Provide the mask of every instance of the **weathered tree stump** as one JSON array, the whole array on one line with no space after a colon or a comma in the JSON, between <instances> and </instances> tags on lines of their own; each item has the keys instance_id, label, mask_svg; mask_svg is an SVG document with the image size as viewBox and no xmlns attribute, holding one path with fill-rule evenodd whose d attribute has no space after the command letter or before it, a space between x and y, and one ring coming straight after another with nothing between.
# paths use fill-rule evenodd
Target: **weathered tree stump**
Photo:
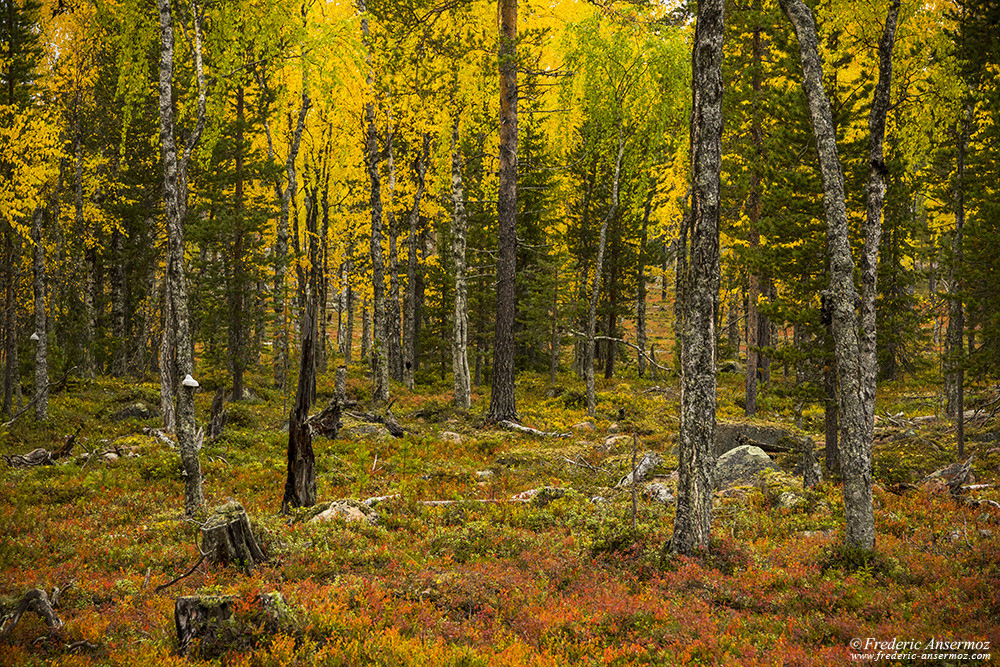
<instances>
[{"instance_id":1,"label":"weathered tree stump","mask_svg":"<svg viewBox=\"0 0 1000 667\"><path fill-rule=\"evenodd\" d=\"M346 399L347 366L341 365L337 367L335 375L335 396L338 403L343 403Z\"/></svg>"},{"instance_id":2,"label":"weathered tree stump","mask_svg":"<svg viewBox=\"0 0 1000 667\"><path fill-rule=\"evenodd\" d=\"M215 508L212 515L201 529L202 541L201 551L213 562L225 565L236 563L251 569L254 564L264 562L266 557L255 538L245 509L237 501L232 501Z\"/></svg>"},{"instance_id":3,"label":"weathered tree stump","mask_svg":"<svg viewBox=\"0 0 1000 667\"><path fill-rule=\"evenodd\" d=\"M235 596L185 596L177 599L175 603L175 623L178 639L178 652L182 655L186 655L190 648L191 641L196 638L208 636L224 622L232 618Z\"/></svg>"},{"instance_id":4,"label":"weathered tree stump","mask_svg":"<svg viewBox=\"0 0 1000 667\"><path fill-rule=\"evenodd\" d=\"M806 437L801 441L802 461L803 483L803 488L812 488L819 484L821 480L821 470L816 455L813 442L811 438Z\"/></svg>"}]
</instances>

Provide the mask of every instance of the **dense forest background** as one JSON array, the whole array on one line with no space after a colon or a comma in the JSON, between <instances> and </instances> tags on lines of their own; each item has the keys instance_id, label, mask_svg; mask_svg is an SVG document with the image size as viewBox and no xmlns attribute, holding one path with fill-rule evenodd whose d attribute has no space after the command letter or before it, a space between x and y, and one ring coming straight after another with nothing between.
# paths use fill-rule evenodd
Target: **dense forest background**
<instances>
[{"instance_id":1,"label":"dense forest background","mask_svg":"<svg viewBox=\"0 0 1000 667\"><path fill-rule=\"evenodd\" d=\"M496 8L492 3L373 2L368 6L321 2L180 3L173 10L171 95L163 98L163 25L150 3L4 0L2 24L2 322L3 416L61 375L145 377L175 362L169 343L183 318L201 374L224 372L239 399L246 369L269 365L276 385L284 388L310 295L315 294L318 327L317 368L365 362L383 347L387 376L412 388L452 374L457 339L473 387L491 378L497 277L498 100ZM585 376L588 304L596 294L596 370L610 378L628 364L643 375L648 358L616 340L624 338L667 366L673 351L649 339L644 315L649 281L671 288L676 244L687 201L691 7L637 3L522 3L516 48L519 113L515 341L515 368L545 371L569 365ZM955 414L960 370L976 382L995 378L998 358L996 175L997 10L992 3L904 3L900 14L886 134L886 195L877 298L879 375L890 381L929 363L943 365L948 411ZM763 387L775 369L792 375L803 405L826 400L823 369L832 352L820 302L829 280L818 170L793 34L774 2L729 7L726 26L720 305L716 316L721 358L748 357ZM829 1L815 7L847 189L848 211L856 231L864 212L867 122L885 6ZM161 106L168 100L176 162L177 226L165 206ZM182 275L188 312L173 313L173 281ZM748 414L756 410L756 382L747 382Z\"/></svg>"}]
</instances>

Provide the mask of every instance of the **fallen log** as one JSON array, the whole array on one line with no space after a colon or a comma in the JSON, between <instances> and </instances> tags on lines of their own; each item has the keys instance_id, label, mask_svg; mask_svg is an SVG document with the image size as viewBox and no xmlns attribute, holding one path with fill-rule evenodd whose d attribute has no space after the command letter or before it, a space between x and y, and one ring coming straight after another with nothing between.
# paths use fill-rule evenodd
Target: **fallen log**
<instances>
[{"instance_id":1,"label":"fallen log","mask_svg":"<svg viewBox=\"0 0 1000 667\"><path fill-rule=\"evenodd\" d=\"M503 420L498 423L502 428L540 437L553 438L568 438L572 437L572 433L548 432L543 431L530 427L524 426L508 420Z\"/></svg>"},{"instance_id":2,"label":"fallen log","mask_svg":"<svg viewBox=\"0 0 1000 667\"><path fill-rule=\"evenodd\" d=\"M615 488L624 488L633 484L642 482L651 470L662 462L660 455L651 451L647 451L642 457L630 473L621 478Z\"/></svg>"}]
</instances>

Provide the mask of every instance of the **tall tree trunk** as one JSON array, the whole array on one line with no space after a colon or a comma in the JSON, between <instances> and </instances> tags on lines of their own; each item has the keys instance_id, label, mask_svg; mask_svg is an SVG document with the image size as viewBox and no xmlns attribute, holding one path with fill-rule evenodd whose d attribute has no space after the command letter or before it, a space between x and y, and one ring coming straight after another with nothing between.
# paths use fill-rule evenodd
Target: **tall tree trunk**
<instances>
[{"instance_id":1,"label":"tall tree trunk","mask_svg":"<svg viewBox=\"0 0 1000 667\"><path fill-rule=\"evenodd\" d=\"M229 288L228 354L233 383L232 400L239 401L243 399L243 378L247 362L247 344L244 321L245 297L248 287L243 255L245 242L243 225L244 207L244 180L243 129L245 121L244 104L244 87L238 86L236 92L236 126L234 167L235 177L234 211L231 282Z\"/></svg>"},{"instance_id":2,"label":"tall tree trunk","mask_svg":"<svg viewBox=\"0 0 1000 667\"><path fill-rule=\"evenodd\" d=\"M96 370L94 351L95 314L94 309L94 275L96 259L93 245L97 241L91 238L91 231L84 228L86 224L83 213L83 158L82 131L78 117L75 123L74 139L73 143L75 162L74 197L75 227L84 238L84 267L83 312L82 370L83 377L95 378Z\"/></svg>"},{"instance_id":3,"label":"tall tree trunk","mask_svg":"<svg viewBox=\"0 0 1000 667\"><path fill-rule=\"evenodd\" d=\"M876 312L877 280L882 229L882 210L886 189L885 179L888 174L883 153L887 114L890 103L890 88L892 72L892 55L901 0L894 0L890 5L879 46L879 77L874 92L869 115L869 172L866 216L863 227L865 240L861 263L861 304L860 315L861 335L860 339L861 397L866 432L864 438L869 448L874 436L874 417L878 366L876 350Z\"/></svg>"},{"instance_id":4,"label":"tall tree trunk","mask_svg":"<svg viewBox=\"0 0 1000 667\"><path fill-rule=\"evenodd\" d=\"M0 416L8 416L12 413L15 384L19 382L17 354L16 281L16 266L17 256L14 245L14 231L5 225L3 229L3 250L4 308L3 312L4 362L3 400L0 409Z\"/></svg>"},{"instance_id":5,"label":"tall tree trunk","mask_svg":"<svg viewBox=\"0 0 1000 667\"><path fill-rule=\"evenodd\" d=\"M372 266L372 285L373 289L372 304L372 331L374 335L374 347L372 356L373 386L373 400L384 403L389 401L389 350L387 338L385 334L387 314L385 294L385 266L382 248L382 220L383 212L379 166L380 161L375 118L374 104L370 99L365 105L365 123L366 133L365 156L370 185L371 232L370 237L370 255ZM374 86L374 77L372 67L372 47L369 43L370 34L365 0L359 0L358 7L361 14L361 28L366 45L367 75L367 88L372 93Z\"/></svg>"},{"instance_id":6,"label":"tall tree trunk","mask_svg":"<svg viewBox=\"0 0 1000 667\"><path fill-rule=\"evenodd\" d=\"M328 307L329 289L328 268L329 202L329 177L327 167L324 165L323 176L323 192L321 201L322 215L322 226L319 237L320 249L320 270L318 278L318 317L319 330L316 351L317 358L316 363L318 373L325 373L328 368Z\"/></svg>"},{"instance_id":7,"label":"tall tree trunk","mask_svg":"<svg viewBox=\"0 0 1000 667\"><path fill-rule=\"evenodd\" d=\"M38 337L35 341L35 413L37 421L46 421L48 414L49 392L48 379L47 346L46 291L47 284L45 264L45 252L42 235L43 209L39 206L33 213L32 238L35 246L34 251L33 273L34 309L35 329L33 337Z\"/></svg>"},{"instance_id":8,"label":"tall tree trunk","mask_svg":"<svg viewBox=\"0 0 1000 667\"><path fill-rule=\"evenodd\" d=\"M636 343L638 348L644 352L647 340L646 318L647 284L646 269L647 239L648 223L657 186L653 182L649 187L644 205L639 248L637 259L637 286L636 309ZM637 359L637 373L640 378L644 377L647 362L645 354L639 353Z\"/></svg>"},{"instance_id":9,"label":"tall tree trunk","mask_svg":"<svg viewBox=\"0 0 1000 667\"><path fill-rule=\"evenodd\" d=\"M312 432L307 420L314 396L315 376L316 306L314 294L308 294L301 327L302 339L300 368L295 403L289 418L289 438L287 450L287 474L281 511L284 515L293 507L311 507L316 501L315 455L312 445Z\"/></svg>"},{"instance_id":10,"label":"tall tree trunk","mask_svg":"<svg viewBox=\"0 0 1000 667\"><path fill-rule=\"evenodd\" d=\"M685 255L679 265L683 272L678 278L681 321L681 407L679 441L679 475L677 491L677 507L670 547L672 552L689 555L708 550L710 540L714 458L713 451L716 417L716 343L714 327L720 278L719 249L720 187L722 119L722 76L724 17L724 0L703 0L699 2L692 60L693 101L690 132L692 164L691 214L686 220L688 229L682 233L679 255Z\"/></svg>"},{"instance_id":11,"label":"tall tree trunk","mask_svg":"<svg viewBox=\"0 0 1000 667\"><path fill-rule=\"evenodd\" d=\"M401 343L401 322L399 266L397 246L398 234L398 225L395 213L396 172L394 154L394 128L390 126L387 135L389 144L387 166L389 174L388 193L389 203L385 210L388 230L389 261L389 295L386 308L386 329L385 333L387 345L389 373L392 380L401 383L404 379L404 361ZM390 111L390 125L393 119Z\"/></svg>"},{"instance_id":12,"label":"tall tree trunk","mask_svg":"<svg viewBox=\"0 0 1000 667\"><path fill-rule=\"evenodd\" d=\"M946 354L945 392L947 399L947 413L957 424L958 458L964 458L964 340L965 318L962 290L961 272L964 252L963 242L965 215L965 170L972 125L972 102L966 101L958 135L956 184L954 196L954 208L955 226L952 238L952 259L949 269L949 318L945 336Z\"/></svg>"},{"instance_id":13,"label":"tall tree trunk","mask_svg":"<svg viewBox=\"0 0 1000 667\"><path fill-rule=\"evenodd\" d=\"M584 363L584 370L586 382L586 391L587 411L589 416L594 416L596 403L594 370L596 321L607 236L608 225L616 214L619 204L619 184L624 147L624 139L621 118L619 114L616 118L616 124L618 145L613 176L610 207L603 219L600 230L593 282L588 305L587 334ZM612 349L608 354L614 354Z\"/></svg>"},{"instance_id":14,"label":"tall tree trunk","mask_svg":"<svg viewBox=\"0 0 1000 667\"><path fill-rule=\"evenodd\" d=\"M855 265L851 252L843 179L829 100L823 87L823 75L815 24L811 10L800 0L779 0L782 9L792 24L798 40L804 78L803 82L817 145L824 192L823 198L827 229L831 276L829 296L832 307L832 323L837 370L840 436L840 462L844 480L843 489L846 520L846 544L854 548L873 549L875 541L871 470L871 441L866 442L865 414L862 399L859 328L856 304L859 298L853 280Z\"/></svg>"},{"instance_id":15,"label":"tall tree trunk","mask_svg":"<svg viewBox=\"0 0 1000 667\"><path fill-rule=\"evenodd\" d=\"M516 313L516 236L518 149L517 23L518 0L498 0L499 36L498 58L500 83L500 123L498 209L499 227L496 270L497 280L496 315L491 393L488 421L517 420L514 357L515 351L514 328Z\"/></svg>"},{"instance_id":16,"label":"tall tree trunk","mask_svg":"<svg viewBox=\"0 0 1000 667\"><path fill-rule=\"evenodd\" d=\"M409 214L409 228L407 258L407 280L404 301L403 353L404 381L407 387L412 390L417 363L416 354L417 350L418 280L418 225L420 217L420 205L425 191L431 139L430 132L423 132L421 155L415 165L415 182L417 189L414 195L414 202ZM461 193L461 176L459 170L459 190ZM454 165L452 176L454 196ZM463 241L463 271L464 269L464 239Z\"/></svg>"},{"instance_id":17,"label":"tall tree trunk","mask_svg":"<svg viewBox=\"0 0 1000 667\"><path fill-rule=\"evenodd\" d=\"M457 112L453 121L451 144L452 148L451 179L453 208L454 206L452 233L452 253L455 270L455 300L452 345L452 359L454 398L457 409L468 410L471 406L471 380L468 359L468 306L466 268L466 241L468 220L464 202L462 174L462 155L459 143L459 130L460 118Z\"/></svg>"},{"instance_id":18,"label":"tall tree trunk","mask_svg":"<svg viewBox=\"0 0 1000 667\"><path fill-rule=\"evenodd\" d=\"M555 387L558 371L561 346L561 333L559 323L559 262L556 258L553 263L553 281L551 309L550 350L550 387Z\"/></svg>"},{"instance_id":19,"label":"tall tree trunk","mask_svg":"<svg viewBox=\"0 0 1000 667\"><path fill-rule=\"evenodd\" d=\"M763 157L763 134L761 125L760 110L762 51L762 29L758 23L754 27L752 57L752 83L753 93L750 135L754 150L754 160L751 167L750 186L747 202L747 210L749 221L749 245L754 262L749 269L747 308L747 361L745 383L745 416L755 416L757 411L758 379L760 360L760 334L761 324L758 306L761 280L756 254L760 252L760 228ZM761 6L760 0L755 0L752 12L755 22L760 22Z\"/></svg>"},{"instance_id":20,"label":"tall tree trunk","mask_svg":"<svg viewBox=\"0 0 1000 667\"><path fill-rule=\"evenodd\" d=\"M193 373L193 353L184 262L184 220L187 202L187 168L194 146L199 139L205 123L205 81L201 56L200 11L193 0L191 6L194 41L194 63L198 84L198 109L197 124L184 146L183 156L179 159L175 136L172 83L173 76L174 40L170 0L157 0L161 31L159 86L160 132L164 177L164 196L168 242L166 269L166 293L164 329L164 342L161 351L161 380L161 386L169 384L169 390L176 393L176 432L185 478L185 512L191 514L204 503L201 469L195 434L194 390L187 385L182 389L177 386L177 379Z\"/></svg>"}]
</instances>

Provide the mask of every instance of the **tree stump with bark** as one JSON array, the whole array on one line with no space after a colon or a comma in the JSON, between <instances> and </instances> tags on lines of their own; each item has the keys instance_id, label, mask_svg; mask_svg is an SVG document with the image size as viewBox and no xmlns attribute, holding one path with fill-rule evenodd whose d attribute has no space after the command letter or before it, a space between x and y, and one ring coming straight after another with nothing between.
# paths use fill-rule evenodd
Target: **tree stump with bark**
<instances>
[{"instance_id":1,"label":"tree stump with bark","mask_svg":"<svg viewBox=\"0 0 1000 667\"><path fill-rule=\"evenodd\" d=\"M255 564L264 562L266 557L253 534L247 513L240 503L231 501L214 509L213 514L203 526L201 530L202 542L201 550L213 562L225 565L236 563L250 569Z\"/></svg>"},{"instance_id":2,"label":"tree stump with bark","mask_svg":"<svg viewBox=\"0 0 1000 667\"><path fill-rule=\"evenodd\" d=\"M192 640L199 637L211 638L218 634L217 629L225 622L230 620L233 615L235 596L185 596L177 599L175 603L175 623L178 640L178 654L187 655Z\"/></svg>"}]
</instances>

